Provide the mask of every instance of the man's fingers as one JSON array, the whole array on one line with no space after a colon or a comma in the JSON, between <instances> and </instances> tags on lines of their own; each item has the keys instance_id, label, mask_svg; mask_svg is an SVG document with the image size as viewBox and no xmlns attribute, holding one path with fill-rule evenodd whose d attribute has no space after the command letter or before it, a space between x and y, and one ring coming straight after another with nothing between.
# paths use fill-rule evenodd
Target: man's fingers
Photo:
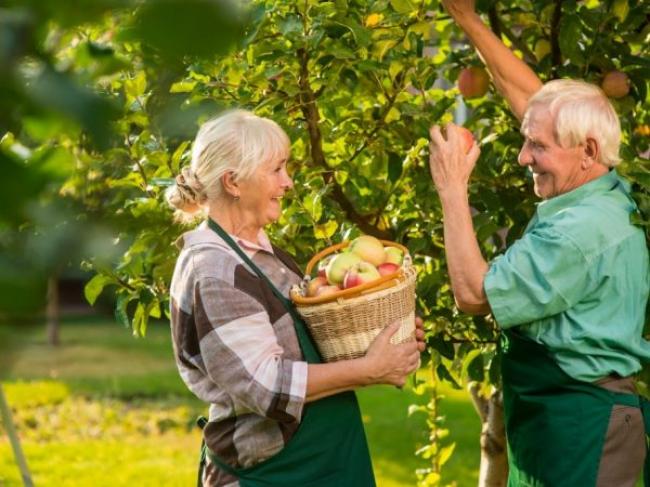
<instances>
[{"instance_id":1,"label":"man's fingers","mask_svg":"<svg viewBox=\"0 0 650 487\"><path fill-rule=\"evenodd\" d=\"M433 145L437 147L444 144L445 140L443 136L442 135L440 126L436 125L435 125L430 128L429 134L430 134L431 141Z\"/></svg>"},{"instance_id":2,"label":"man's fingers","mask_svg":"<svg viewBox=\"0 0 650 487\"><path fill-rule=\"evenodd\" d=\"M480 148L478 144L475 140L470 150L467 155L471 160L476 161L480 155Z\"/></svg>"}]
</instances>

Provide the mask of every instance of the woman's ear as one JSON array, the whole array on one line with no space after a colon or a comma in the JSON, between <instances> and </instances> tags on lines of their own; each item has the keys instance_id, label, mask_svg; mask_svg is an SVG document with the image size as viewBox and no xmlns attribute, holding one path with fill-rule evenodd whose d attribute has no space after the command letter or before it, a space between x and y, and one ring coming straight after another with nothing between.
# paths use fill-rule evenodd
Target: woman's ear
<instances>
[{"instance_id":1,"label":"woman's ear","mask_svg":"<svg viewBox=\"0 0 650 487\"><path fill-rule=\"evenodd\" d=\"M583 154L582 168L586 170L590 168L594 164L599 162L599 146L597 141L593 138L588 137L583 147Z\"/></svg>"},{"instance_id":2,"label":"woman's ear","mask_svg":"<svg viewBox=\"0 0 650 487\"><path fill-rule=\"evenodd\" d=\"M240 194L240 190L239 185L235 177L234 172L230 171L224 173L221 178L221 182L225 191L229 195L234 198L239 198Z\"/></svg>"}]
</instances>

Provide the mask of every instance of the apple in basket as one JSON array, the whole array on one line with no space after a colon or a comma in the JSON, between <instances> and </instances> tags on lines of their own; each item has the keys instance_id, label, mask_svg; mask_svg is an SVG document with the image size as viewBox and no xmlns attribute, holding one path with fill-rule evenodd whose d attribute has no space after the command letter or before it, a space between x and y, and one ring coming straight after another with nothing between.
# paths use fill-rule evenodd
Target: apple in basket
<instances>
[{"instance_id":1,"label":"apple in basket","mask_svg":"<svg viewBox=\"0 0 650 487\"><path fill-rule=\"evenodd\" d=\"M394 263L390 262L385 262L377 267L378 273L379 271L380 276L384 276L392 274L398 271L400 267L400 266Z\"/></svg>"},{"instance_id":2,"label":"apple in basket","mask_svg":"<svg viewBox=\"0 0 650 487\"><path fill-rule=\"evenodd\" d=\"M341 290L338 286L330 285L326 285L318 288L315 296L319 297L326 296L333 294Z\"/></svg>"},{"instance_id":3,"label":"apple in basket","mask_svg":"<svg viewBox=\"0 0 650 487\"><path fill-rule=\"evenodd\" d=\"M335 256L336 255L329 255L320 260L317 267L317 272L318 276L325 278L326 278L326 270L329 263Z\"/></svg>"},{"instance_id":4,"label":"apple in basket","mask_svg":"<svg viewBox=\"0 0 650 487\"><path fill-rule=\"evenodd\" d=\"M338 285L342 284L348 269L357 264L362 260L358 255L349 252L345 252L336 255L328 262L326 269L326 275L328 282L332 285Z\"/></svg>"},{"instance_id":5,"label":"apple in basket","mask_svg":"<svg viewBox=\"0 0 650 487\"><path fill-rule=\"evenodd\" d=\"M349 252L358 255L363 260L371 264L376 267L385 262L386 258L384 247L380 240L375 237L368 235L363 235L356 238L349 244Z\"/></svg>"},{"instance_id":6,"label":"apple in basket","mask_svg":"<svg viewBox=\"0 0 650 487\"><path fill-rule=\"evenodd\" d=\"M326 278L319 275L308 282L306 289L306 295L310 297L317 296L320 290L324 287L329 286L329 284Z\"/></svg>"},{"instance_id":7,"label":"apple in basket","mask_svg":"<svg viewBox=\"0 0 650 487\"><path fill-rule=\"evenodd\" d=\"M379 279L381 276L379 272L375 266L368 262L362 261L351 267L347 272L345 276L343 285L344 289L347 289Z\"/></svg>"},{"instance_id":8,"label":"apple in basket","mask_svg":"<svg viewBox=\"0 0 650 487\"><path fill-rule=\"evenodd\" d=\"M404 255L402 250L396 247L385 247L386 259L386 263L392 263L401 266L403 261Z\"/></svg>"}]
</instances>

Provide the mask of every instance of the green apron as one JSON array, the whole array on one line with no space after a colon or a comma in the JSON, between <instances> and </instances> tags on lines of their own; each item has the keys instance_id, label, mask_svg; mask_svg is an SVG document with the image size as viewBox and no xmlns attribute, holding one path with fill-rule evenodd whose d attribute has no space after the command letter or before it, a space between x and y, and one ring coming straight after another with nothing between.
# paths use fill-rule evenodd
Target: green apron
<instances>
[{"instance_id":1,"label":"green apron","mask_svg":"<svg viewBox=\"0 0 650 487\"><path fill-rule=\"evenodd\" d=\"M640 396L610 391L594 384L574 380L560 368L544 346L512 330L503 331L500 345L501 351L504 407L508 445L509 472L508 487L586 487L595 486L611 412L614 405L623 405L642 408L646 432L650 436L650 403ZM644 477L646 487L650 487L650 455L646 454Z\"/></svg>"},{"instance_id":2,"label":"green apron","mask_svg":"<svg viewBox=\"0 0 650 487\"><path fill-rule=\"evenodd\" d=\"M251 467L245 468L234 468L224 462L203 444L201 460L203 465L206 455L223 470L238 478L241 487L372 487L376 486L358 402L354 393L350 391L330 396L304 405L302 419L299 428L283 449L273 456ZM244 261L256 274L268 284L293 318L298 340L305 359L308 363L322 363L321 358L304 323L289 300L283 296L265 275L248 257L222 228L210 218L208 224ZM203 469L199 468L199 486Z\"/></svg>"}]
</instances>

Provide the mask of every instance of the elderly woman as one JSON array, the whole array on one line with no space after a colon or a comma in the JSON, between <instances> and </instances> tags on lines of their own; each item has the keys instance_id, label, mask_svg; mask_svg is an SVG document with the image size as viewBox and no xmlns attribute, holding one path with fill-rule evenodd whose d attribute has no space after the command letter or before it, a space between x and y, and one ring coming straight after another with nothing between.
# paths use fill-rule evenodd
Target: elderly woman
<instances>
[{"instance_id":1,"label":"elderly woman","mask_svg":"<svg viewBox=\"0 0 650 487\"><path fill-rule=\"evenodd\" d=\"M205 464L198 481L211 486L375 486L365 435L354 389L371 384L404 385L406 376L418 366L423 330L417 328L418 341L394 346L389 341L398 326L390 325L376 338L364 358L322 364L310 337L287 297L290 287L300 282L302 273L288 254L271 244L263 228L281 216L281 201L293 184L286 167L290 140L276 123L242 110L230 111L202 125L194 142L191 166L184 169L167 196L172 207L192 214L206 207L207 221L184 235L171 286L172 333L176 361L182 379L196 396L210 404L209 421L204 429Z\"/></svg>"}]
</instances>

